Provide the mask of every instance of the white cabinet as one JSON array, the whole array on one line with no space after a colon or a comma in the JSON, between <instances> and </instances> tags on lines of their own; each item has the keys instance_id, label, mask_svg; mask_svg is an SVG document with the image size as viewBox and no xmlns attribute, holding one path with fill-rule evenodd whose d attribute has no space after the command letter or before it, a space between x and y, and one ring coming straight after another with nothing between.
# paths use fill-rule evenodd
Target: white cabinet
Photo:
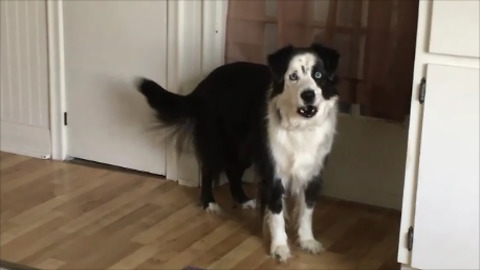
<instances>
[{"instance_id":1,"label":"white cabinet","mask_svg":"<svg viewBox=\"0 0 480 270\"><path fill-rule=\"evenodd\" d=\"M417 269L480 269L479 200L480 177L479 170L480 157L479 144L480 100L479 21L479 1L420 1L417 37L417 44L406 168L398 260L402 264ZM423 104L420 100L423 93L425 98Z\"/></svg>"},{"instance_id":2,"label":"white cabinet","mask_svg":"<svg viewBox=\"0 0 480 270\"><path fill-rule=\"evenodd\" d=\"M479 17L480 1L464 0L458 0L454 1L434 1L432 9L431 28L430 34L429 51L431 53L447 54L459 56L479 57L480 23Z\"/></svg>"},{"instance_id":3,"label":"white cabinet","mask_svg":"<svg viewBox=\"0 0 480 270\"><path fill-rule=\"evenodd\" d=\"M426 74L427 82L421 138L414 225L414 243L412 251L412 266L419 269L479 269L479 225L479 163L479 100L479 69L428 64Z\"/></svg>"}]
</instances>

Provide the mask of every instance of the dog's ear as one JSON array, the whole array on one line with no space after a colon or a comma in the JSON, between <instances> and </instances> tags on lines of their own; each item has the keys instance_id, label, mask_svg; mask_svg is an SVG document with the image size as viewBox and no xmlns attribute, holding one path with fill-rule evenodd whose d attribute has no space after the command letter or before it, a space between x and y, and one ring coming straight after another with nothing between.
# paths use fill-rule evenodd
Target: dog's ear
<instances>
[{"instance_id":1,"label":"dog's ear","mask_svg":"<svg viewBox=\"0 0 480 270\"><path fill-rule=\"evenodd\" d=\"M322 59L326 72L332 75L336 72L339 62L340 54L335 50L331 48L329 48L317 43L313 43L310 48Z\"/></svg>"},{"instance_id":2,"label":"dog's ear","mask_svg":"<svg viewBox=\"0 0 480 270\"><path fill-rule=\"evenodd\" d=\"M276 80L282 79L288 67L288 63L290 59L293 52L293 46L291 45L287 45L271 54L267 56L267 63L273 74Z\"/></svg>"}]
</instances>

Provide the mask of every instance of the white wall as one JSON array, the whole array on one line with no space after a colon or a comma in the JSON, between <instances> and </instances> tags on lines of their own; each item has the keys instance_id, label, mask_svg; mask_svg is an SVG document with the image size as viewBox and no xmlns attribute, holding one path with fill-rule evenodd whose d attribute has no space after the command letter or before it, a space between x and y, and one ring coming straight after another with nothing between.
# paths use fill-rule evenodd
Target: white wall
<instances>
[{"instance_id":1,"label":"white wall","mask_svg":"<svg viewBox=\"0 0 480 270\"><path fill-rule=\"evenodd\" d=\"M1 120L0 147L1 151L46 158L50 155L49 109L48 105L48 80L47 35L46 1L30 0L32 1L0 1L1 23L0 57L1 67L0 80L1 84L0 91Z\"/></svg>"},{"instance_id":2,"label":"white wall","mask_svg":"<svg viewBox=\"0 0 480 270\"><path fill-rule=\"evenodd\" d=\"M323 176L324 180L324 194L331 197L394 209L401 210L408 130L402 123L395 123L379 119L346 115L341 114L339 118L337 129L338 133Z\"/></svg>"}]
</instances>

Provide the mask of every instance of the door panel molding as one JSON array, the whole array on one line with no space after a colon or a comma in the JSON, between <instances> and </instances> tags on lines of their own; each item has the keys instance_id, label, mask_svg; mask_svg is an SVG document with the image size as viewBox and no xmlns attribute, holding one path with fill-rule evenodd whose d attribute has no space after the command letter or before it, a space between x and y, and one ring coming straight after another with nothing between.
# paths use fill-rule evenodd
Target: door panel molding
<instances>
[{"instance_id":1,"label":"door panel molding","mask_svg":"<svg viewBox=\"0 0 480 270\"><path fill-rule=\"evenodd\" d=\"M46 8L48 2L44 0L30 1L0 1L0 31L1 35L0 46L0 78L0 106L1 110L0 147L1 151L41 158L51 158L51 141L49 117L49 67L47 33L47 17Z\"/></svg>"}]
</instances>

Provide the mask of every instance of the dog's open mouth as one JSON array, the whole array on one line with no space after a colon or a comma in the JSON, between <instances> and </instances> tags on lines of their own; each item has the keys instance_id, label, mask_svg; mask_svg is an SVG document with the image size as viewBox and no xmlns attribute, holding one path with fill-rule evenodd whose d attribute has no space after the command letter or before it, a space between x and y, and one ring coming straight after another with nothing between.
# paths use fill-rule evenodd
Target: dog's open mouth
<instances>
[{"instance_id":1,"label":"dog's open mouth","mask_svg":"<svg viewBox=\"0 0 480 270\"><path fill-rule=\"evenodd\" d=\"M297 109L297 113L304 117L309 118L313 117L317 112L317 108L316 106L308 105L306 106L304 106Z\"/></svg>"}]
</instances>

